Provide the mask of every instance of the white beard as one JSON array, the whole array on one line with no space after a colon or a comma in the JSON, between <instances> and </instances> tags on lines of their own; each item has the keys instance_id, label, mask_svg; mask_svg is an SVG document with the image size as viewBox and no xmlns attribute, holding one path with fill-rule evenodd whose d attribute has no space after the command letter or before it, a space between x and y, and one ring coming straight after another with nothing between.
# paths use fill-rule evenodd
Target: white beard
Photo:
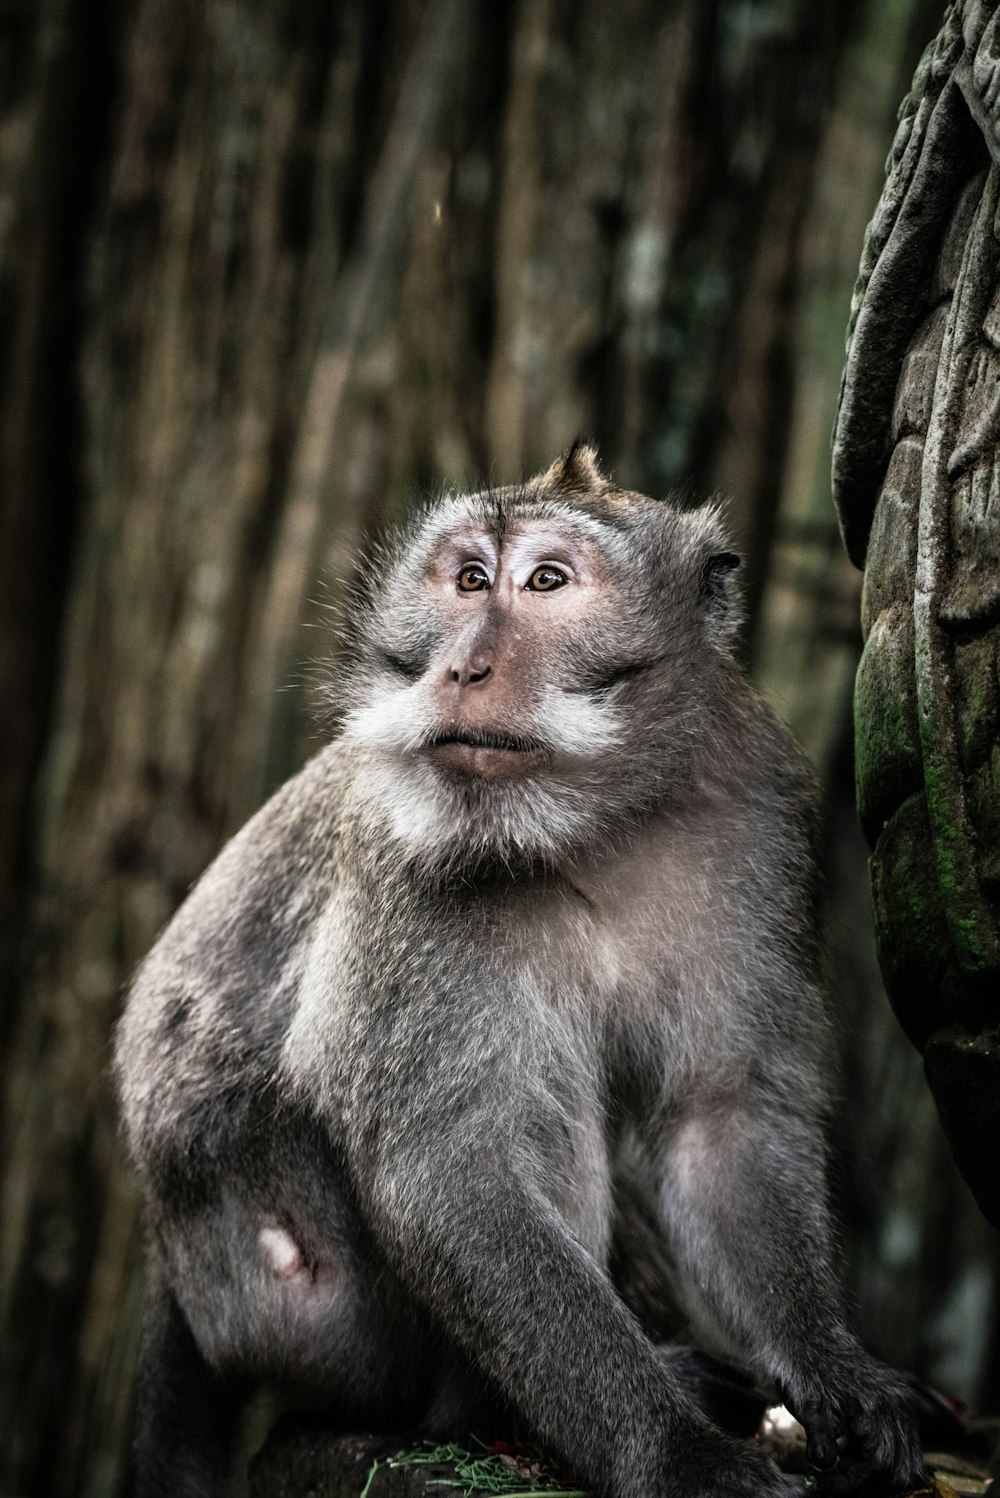
<instances>
[{"instance_id":1,"label":"white beard","mask_svg":"<svg viewBox=\"0 0 1000 1498\"><path fill-rule=\"evenodd\" d=\"M543 702L515 724L496 724L497 731L541 744L552 757L544 767L509 780L452 777L429 759L425 747L442 725L426 705L419 682L404 686L386 682L369 701L356 705L345 718L343 740L363 752L365 795L381 808L386 827L406 858L433 867L474 863L488 857L507 862L540 859L552 861L595 836L595 806L620 817L622 809L612 787L621 785L621 771L609 762L624 743L620 711L610 702L550 688Z\"/></svg>"}]
</instances>

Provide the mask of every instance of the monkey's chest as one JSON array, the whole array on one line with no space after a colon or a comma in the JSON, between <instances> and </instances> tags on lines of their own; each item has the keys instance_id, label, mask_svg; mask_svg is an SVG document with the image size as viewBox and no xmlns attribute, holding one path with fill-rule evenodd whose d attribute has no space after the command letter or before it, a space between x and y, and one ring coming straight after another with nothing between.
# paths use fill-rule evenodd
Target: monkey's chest
<instances>
[{"instance_id":1,"label":"monkey's chest","mask_svg":"<svg viewBox=\"0 0 1000 1498\"><path fill-rule=\"evenodd\" d=\"M711 902L690 886L679 889L662 876L601 891L605 898L565 897L537 915L542 937L527 933L519 951L533 982L551 1011L575 1014L580 1033L599 1053L598 1064L612 1112L641 1112L669 1104L691 1076L712 1071L727 1063L738 1040L732 956L721 943Z\"/></svg>"},{"instance_id":2,"label":"monkey's chest","mask_svg":"<svg viewBox=\"0 0 1000 1498\"><path fill-rule=\"evenodd\" d=\"M664 1003L678 986L685 954L668 917L655 899L644 894L602 908L575 891L530 914L514 954L554 1005L575 1004L595 1022L614 1014L634 1016L638 1023L663 1018Z\"/></svg>"}]
</instances>

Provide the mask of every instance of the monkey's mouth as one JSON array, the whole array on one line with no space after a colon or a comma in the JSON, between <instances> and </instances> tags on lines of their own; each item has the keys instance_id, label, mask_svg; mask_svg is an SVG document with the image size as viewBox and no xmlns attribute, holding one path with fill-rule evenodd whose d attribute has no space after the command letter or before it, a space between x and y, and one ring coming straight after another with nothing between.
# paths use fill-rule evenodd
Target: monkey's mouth
<instances>
[{"instance_id":1,"label":"monkey's mouth","mask_svg":"<svg viewBox=\"0 0 1000 1498\"><path fill-rule=\"evenodd\" d=\"M530 753L540 750L544 747L538 740L502 734L493 731L475 728L441 729L431 735L427 746L432 748L452 744L466 745L476 748L500 750L515 753Z\"/></svg>"},{"instance_id":2,"label":"monkey's mouth","mask_svg":"<svg viewBox=\"0 0 1000 1498\"><path fill-rule=\"evenodd\" d=\"M434 732L424 744L433 761L444 770L458 777L497 780L516 778L542 766L549 758L549 751L536 739L512 735L481 728L451 727Z\"/></svg>"}]
</instances>

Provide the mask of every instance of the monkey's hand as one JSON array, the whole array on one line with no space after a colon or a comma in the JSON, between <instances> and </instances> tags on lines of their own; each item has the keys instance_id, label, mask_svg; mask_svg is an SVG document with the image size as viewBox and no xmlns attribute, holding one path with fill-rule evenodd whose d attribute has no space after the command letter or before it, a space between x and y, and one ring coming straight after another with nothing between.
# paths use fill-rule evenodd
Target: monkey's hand
<instances>
[{"instance_id":1,"label":"monkey's hand","mask_svg":"<svg viewBox=\"0 0 1000 1498\"><path fill-rule=\"evenodd\" d=\"M807 1459L822 1472L816 1489L828 1498L846 1498L861 1494L909 1493L930 1487L918 1440L912 1398L903 1379L865 1354L856 1355L843 1367L822 1370L810 1386L795 1390L782 1388L783 1402L807 1432Z\"/></svg>"}]
</instances>

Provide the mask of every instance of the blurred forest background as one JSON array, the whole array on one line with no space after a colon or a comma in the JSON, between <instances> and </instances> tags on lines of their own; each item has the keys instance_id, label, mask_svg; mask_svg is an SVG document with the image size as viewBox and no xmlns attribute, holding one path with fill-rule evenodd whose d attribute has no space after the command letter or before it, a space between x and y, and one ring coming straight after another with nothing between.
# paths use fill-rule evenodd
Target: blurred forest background
<instances>
[{"instance_id":1,"label":"blurred forest background","mask_svg":"<svg viewBox=\"0 0 1000 1498\"><path fill-rule=\"evenodd\" d=\"M981 1408L1000 1403L998 1244L955 1174L919 1065L890 1016L875 967L863 847L853 811L850 711L860 581L843 554L829 495L829 447L852 283L900 102L920 52L941 23L938 0L174 0L3 0L0 13L0 1015L2 1090L0 1494L117 1498L124 1488L141 1305L141 1222L118 1142L108 1080L109 1036L127 975L221 842L323 739L311 678L334 649L325 617L365 536L422 490L532 473L585 430L618 480L652 493L723 491L750 569L749 664L761 688L802 740L828 788L827 898L831 964L845 1066L837 1171L846 1270L863 1335L878 1352Z\"/></svg>"}]
</instances>

